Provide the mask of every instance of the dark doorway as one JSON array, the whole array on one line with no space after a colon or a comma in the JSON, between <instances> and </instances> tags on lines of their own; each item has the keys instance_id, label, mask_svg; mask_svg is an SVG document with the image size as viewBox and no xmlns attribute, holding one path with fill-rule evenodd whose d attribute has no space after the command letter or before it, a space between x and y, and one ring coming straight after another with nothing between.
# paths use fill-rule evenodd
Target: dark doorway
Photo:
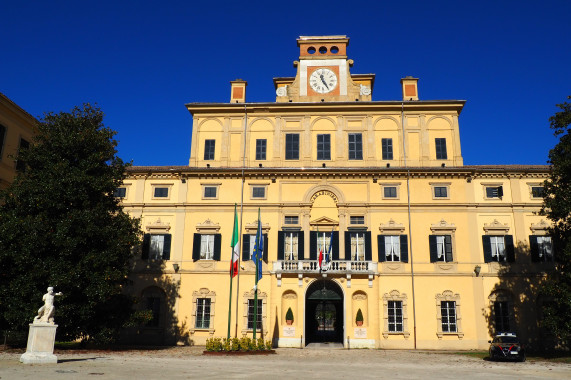
<instances>
[{"instance_id":1,"label":"dark doorway","mask_svg":"<svg viewBox=\"0 0 571 380\"><path fill-rule=\"evenodd\" d=\"M306 344L317 342L321 343L328 342L343 342L343 323L344 319L343 304L343 294L341 289L335 282L327 280L320 280L311 284L306 294L305 324Z\"/></svg>"}]
</instances>

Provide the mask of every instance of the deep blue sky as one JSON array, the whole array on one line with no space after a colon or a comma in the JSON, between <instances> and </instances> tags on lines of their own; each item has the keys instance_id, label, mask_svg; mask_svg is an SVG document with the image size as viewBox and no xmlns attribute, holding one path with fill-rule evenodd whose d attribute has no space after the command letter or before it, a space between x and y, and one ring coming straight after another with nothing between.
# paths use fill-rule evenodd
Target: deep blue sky
<instances>
[{"instance_id":1,"label":"deep blue sky","mask_svg":"<svg viewBox=\"0 0 571 380\"><path fill-rule=\"evenodd\" d=\"M229 102L229 81L240 78L248 81L247 102L276 101L272 77L296 75L291 62L298 59L297 36L343 34L351 38L347 54L355 61L352 73L376 73L373 100L401 100L400 79L408 74L419 78L420 100L461 99L468 101L460 117L461 139L465 164L545 164L549 150L556 142L549 128L548 119L571 92L569 22L570 0L468 1L222 1L54 1L3 1L0 5L0 91L37 118L47 111L66 111L85 102L97 103L106 114L105 124L118 132L119 156L138 165L188 165L192 120L184 104L191 102Z\"/></svg>"}]
</instances>

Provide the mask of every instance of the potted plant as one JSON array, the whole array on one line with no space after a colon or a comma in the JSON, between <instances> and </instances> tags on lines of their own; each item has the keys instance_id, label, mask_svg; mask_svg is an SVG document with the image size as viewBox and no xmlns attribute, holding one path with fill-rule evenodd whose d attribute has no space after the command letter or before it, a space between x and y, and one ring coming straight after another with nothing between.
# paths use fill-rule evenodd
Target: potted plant
<instances>
[{"instance_id":1,"label":"potted plant","mask_svg":"<svg viewBox=\"0 0 571 380\"><path fill-rule=\"evenodd\" d=\"M363 324L363 320L364 320L362 312L360 308L359 308L356 315L356 325L358 326L362 326Z\"/></svg>"},{"instance_id":2,"label":"potted plant","mask_svg":"<svg viewBox=\"0 0 571 380\"><path fill-rule=\"evenodd\" d=\"M285 317L287 325L292 325L294 318L293 313L291 307L289 307L286 313L286 317Z\"/></svg>"}]
</instances>

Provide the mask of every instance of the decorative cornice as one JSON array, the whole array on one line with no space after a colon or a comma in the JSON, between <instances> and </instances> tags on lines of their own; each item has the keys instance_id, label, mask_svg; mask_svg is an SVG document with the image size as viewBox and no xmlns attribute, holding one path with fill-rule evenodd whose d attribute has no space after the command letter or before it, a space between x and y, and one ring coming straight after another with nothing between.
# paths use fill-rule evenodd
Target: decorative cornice
<instances>
[{"instance_id":1,"label":"decorative cornice","mask_svg":"<svg viewBox=\"0 0 571 380\"><path fill-rule=\"evenodd\" d=\"M168 233L170 229L171 228L169 223L163 223L159 217L155 222L146 226L146 231L149 233Z\"/></svg>"},{"instance_id":2,"label":"decorative cornice","mask_svg":"<svg viewBox=\"0 0 571 380\"><path fill-rule=\"evenodd\" d=\"M196 225L196 229L198 233L218 233L221 227L218 223L214 223L209 219L208 219L202 223Z\"/></svg>"},{"instance_id":3,"label":"decorative cornice","mask_svg":"<svg viewBox=\"0 0 571 380\"><path fill-rule=\"evenodd\" d=\"M503 233L507 234L509 232L510 228L508 224L506 223L504 224L500 223L496 218L492 223L488 224L484 223L484 231L488 234L491 232L499 233Z\"/></svg>"},{"instance_id":4,"label":"decorative cornice","mask_svg":"<svg viewBox=\"0 0 571 380\"><path fill-rule=\"evenodd\" d=\"M387 233L400 234L404 233L405 228L403 224L398 224L391 218L387 224L381 224L379 227L380 232L383 233Z\"/></svg>"}]
</instances>

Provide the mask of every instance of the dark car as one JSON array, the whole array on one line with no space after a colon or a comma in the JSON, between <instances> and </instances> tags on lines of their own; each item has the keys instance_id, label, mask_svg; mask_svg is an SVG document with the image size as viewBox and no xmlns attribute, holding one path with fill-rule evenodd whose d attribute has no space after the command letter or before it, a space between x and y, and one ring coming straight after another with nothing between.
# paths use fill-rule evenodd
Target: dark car
<instances>
[{"instance_id":1,"label":"dark car","mask_svg":"<svg viewBox=\"0 0 571 380\"><path fill-rule=\"evenodd\" d=\"M504 333L495 336L493 340L488 342L491 343L489 350L489 355L491 360L517 360L522 362L526 360L525 348L521 345L519 340L514 334Z\"/></svg>"}]
</instances>

